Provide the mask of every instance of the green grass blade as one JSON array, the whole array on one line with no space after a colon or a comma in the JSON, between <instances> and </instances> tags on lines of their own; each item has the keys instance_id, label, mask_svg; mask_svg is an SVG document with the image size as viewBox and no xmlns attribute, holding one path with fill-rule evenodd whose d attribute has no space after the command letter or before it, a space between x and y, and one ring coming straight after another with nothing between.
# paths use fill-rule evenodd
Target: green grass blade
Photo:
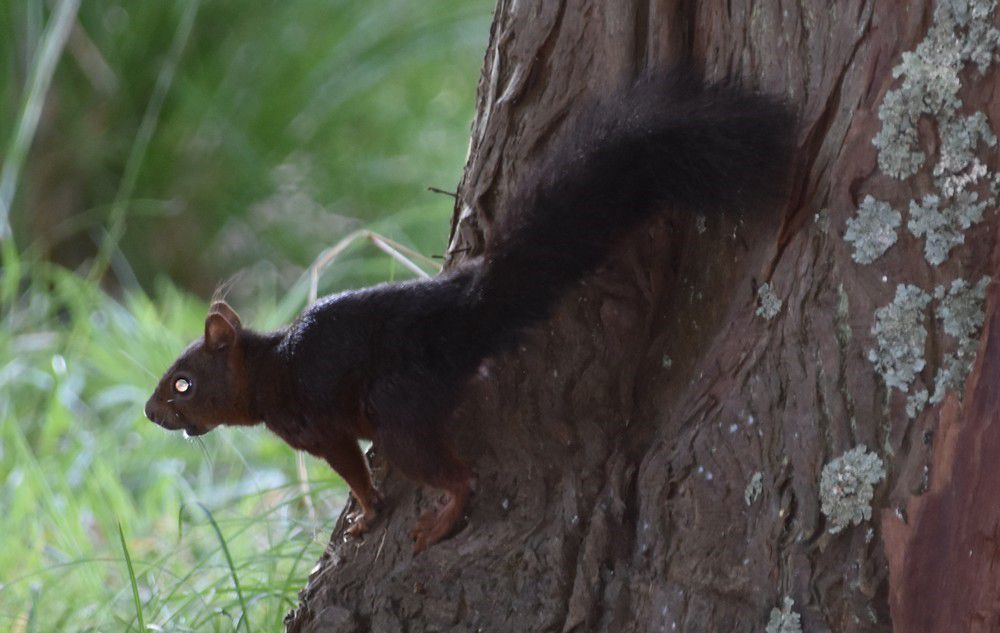
<instances>
[{"instance_id":1,"label":"green grass blade","mask_svg":"<svg viewBox=\"0 0 1000 633\"><path fill-rule=\"evenodd\" d=\"M295 595L300 580L298 577L298 566L310 548L311 543L307 541L304 546L300 548L282 585L285 595ZM284 613L277 609L278 620L275 624L275 630L279 630L284 622ZM290 607L295 609L296 605L293 601Z\"/></svg>"},{"instance_id":2,"label":"green grass blade","mask_svg":"<svg viewBox=\"0 0 1000 633\"><path fill-rule=\"evenodd\" d=\"M226 541L211 511L203 504L199 503L199 505L205 513L214 530L219 541L226 559L234 585L242 610L242 615L240 619L247 633L251 631L249 622L247 605L240 585L238 575Z\"/></svg>"},{"instance_id":3,"label":"green grass blade","mask_svg":"<svg viewBox=\"0 0 1000 633\"><path fill-rule=\"evenodd\" d=\"M111 209L107 233L101 243L88 277L91 282L96 282L102 277L110 263L125 229L126 212L134 192L137 179L151 141L158 125L161 111L174 80L181 58L190 38L201 0L190 0L180 20L165 61L157 77L153 93L148 103L126 162L124 173Z\"/></svg>"},{"instance_id":4,"label":"green grass blade","mask_svg":"<svg viewBox=\"0 0 1000 633\"><path fill-rule=\"evenodd\" d=\"M9 210L12 203L18 179L40 119L46 95L54 73L79 8L80 0L63 0L57 7L41 42L41 51L37 57L38 61L33 67L28 92L17 128L9 146L0 176L0 240L7 239L9 232Z\"/></svg>"},{"instance_id":5,"label":"green grass blade","mask_svg":"<svg viewBox=\"0 0 1000 633\"><path fill-rule=\"evenodd\" d=\"M21 258L14 244L13 239L2 239L3 230L2 225L4 220L0 219L0 263L3 263L0 267L0 309L8 305L12 305L17 295L22 277L21 266Z\"/></svg>"},{"instance_id":6,"label":"green grass blade","mask_svg":"<svg viewBox=\"0 0 1000 633\"><path fill-rule=\"evenodd\" d=\"M140 631L146 631L143 614L141 601L139 595L137 582L130 554L126 542L122 526L120 522L117 525L121 544L128 570L136 613Z\"/></svg>"}]
</instances>

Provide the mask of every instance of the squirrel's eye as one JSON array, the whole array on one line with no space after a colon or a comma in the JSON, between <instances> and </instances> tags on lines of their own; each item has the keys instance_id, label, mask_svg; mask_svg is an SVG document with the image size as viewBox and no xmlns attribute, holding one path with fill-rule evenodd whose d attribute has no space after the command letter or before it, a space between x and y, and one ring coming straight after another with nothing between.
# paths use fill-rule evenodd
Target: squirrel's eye
<instances>
[{"instance_id":1,"label":"squirrel's eye","mask_svg":"<svg viewBox=\"0 0 1000 633\"><path fill-rule=\"evenodd\" d=\"M174 384L174 388L176 392L181 393L186 393L192 388L192 383L186 378L181 377L175 380Z\"/></svg>"}]
</instances>

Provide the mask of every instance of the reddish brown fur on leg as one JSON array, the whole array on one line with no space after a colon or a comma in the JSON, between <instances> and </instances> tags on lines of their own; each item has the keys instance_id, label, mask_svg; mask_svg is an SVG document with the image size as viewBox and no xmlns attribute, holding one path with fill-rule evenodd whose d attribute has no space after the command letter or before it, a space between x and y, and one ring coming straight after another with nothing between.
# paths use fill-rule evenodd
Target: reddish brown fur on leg
<instances>
[{"instance_id":1,"label":"reddish brown fur on leg","mask_svg":"<svg viewBox=\"0 0 1000 633\"><path fill-rule=\"evenodd\" d=\"M346 437L327 448L324 457L334 470L345 480L358 503L360 509L347 517L352 524L345 532L351 536L359 536L367 531L377 517L382 501L382 497L373 484L366 459L355 439Z\"/></svg>"},{"instance_id":2,"label":"reddish brown fur on leg","mask_svg":"<svg viewBox=\"0 0 1000 633\"><path fill-rule=\"evenodd\" d=\"M444 502L438 509L426 512L419 518L411 535L414 540L414 553L416 554L450 535L463 515L466 505L474 490L475 476L468 470L468 476L448 484L445 488L446 492Z\"/></svg>"},{"instance_id":3,"label":"reddish brown fur on leg","mask_svg":"<svg viewBox=\"0 0 1000 633\"><path fill-rule=\"evenodd\" d=\"M417 553L453 534L458 526L476 484L476 477L472 469L456 456L450 444L443 438L437 422L439 415L415 415L415 408L403 407L406 401L387 401L389 410L378 417L376 444L386 457L389 463L411 478L423 484L445 492L444 502L440 507L421 516L411 534L414 541L414 552Z\"/></svg>"}]
</instances>

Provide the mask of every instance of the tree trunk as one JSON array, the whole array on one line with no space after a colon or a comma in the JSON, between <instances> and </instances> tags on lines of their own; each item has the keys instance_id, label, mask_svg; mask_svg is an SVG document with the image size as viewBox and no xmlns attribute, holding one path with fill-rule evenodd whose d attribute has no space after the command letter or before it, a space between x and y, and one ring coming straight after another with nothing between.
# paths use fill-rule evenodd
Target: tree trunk
<instances>
[{"instance_id":1,"label":"tree trunk","mask_svg":"<svg viewBox=\"0 0 1000 633\"><path fill-rule=\"evenodd\" d=\"M794 183L785 206L762 213L698 217L668 211L621 244L608 264L566 297L553 320L530 334L519 352L494 359L471 386L454 422L456 445L475 464L481 483L461 533L413 557L407 532L435 496L380 466L378 476L388 508L364 541L342 541L343 518L287 625L290 631L798 631L932 631L999 630L1000 608L1000 429L997 425L1000 376L1000 294L980 279L997 271L996 155L988 123L1000 121L994 54L998 16L988 0L867 1L499 0L480 83L469 160L459 189L451 251L454 260L475 257L498 216L519 211L507 206L514 184L536 161L585 95L600 92L641 71L688 57L711 78L732 77L763 92L785 94L800 114ZM964 376L978 356L962 401Z\"/></svg>"}]
</instances>

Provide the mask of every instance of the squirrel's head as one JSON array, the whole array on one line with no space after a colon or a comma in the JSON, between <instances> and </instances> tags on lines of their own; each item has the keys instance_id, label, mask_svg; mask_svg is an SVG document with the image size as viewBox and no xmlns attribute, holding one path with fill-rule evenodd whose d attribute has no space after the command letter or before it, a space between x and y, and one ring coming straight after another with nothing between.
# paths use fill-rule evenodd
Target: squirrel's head
<instances>
[{"instance_id":1,"label":"squirrel's head","mask_svg":"<svg viewBox=\"0 0 1000 633\"><path fill-rule=\"evenodd\" d=\"M167 430L184 430L189 437L203 435L221 424L253 424L248 411L246 379L243 367L242 328L239 317L227 303L219 301L212 305L206 318L204 337L193 342L165 373L145 406L145 416Z\"/></svg>"}]
</instances>

